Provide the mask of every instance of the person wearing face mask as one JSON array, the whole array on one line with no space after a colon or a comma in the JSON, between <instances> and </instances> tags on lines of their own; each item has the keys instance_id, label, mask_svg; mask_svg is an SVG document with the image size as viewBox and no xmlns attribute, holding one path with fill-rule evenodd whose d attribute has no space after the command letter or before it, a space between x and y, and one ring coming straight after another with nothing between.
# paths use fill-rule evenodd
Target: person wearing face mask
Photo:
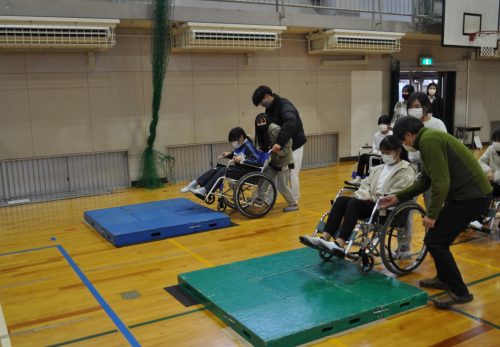
<instances>
[{"instance_id":1,"label":"person wearing face mask","mask_svg":"<svg viewBox=\"0 0 500 347\"><path fill-rule=\"evenodd\" d=\"M420 150L423 167L422 172L412 186L404 190L381 199L380 207L385 208L410 199L431 188L431 197L427 211L423 221L428 231L423 241L434 260L437 273L436 277L420 281L420 286L448 290L447 295L439 296L433 300L438 308L447 308L453 305L473 301L473 296L469 292L464 282L450 250L450 246L458 235L467 228L470 221L475 220L487 212L491 199L492 188L478 162L469 149L457 139L450 134L425 127L422 121L414 117L403 117L394 125L394 135L410 150Z\"/></svg>"},{"instance_id":2,"label":"person wearing face mask","mask_svg":"<svg viewBox=\"0 0 500 347\"><path fill-rule=\"evenodd\" d=\"M406 152L402 147L400 141L391 135L384 138L380 144L381 156L385 164L374 167L370 175L363 180L359 188L352 197L348 196L341 196L336 199L332 207L326 223L325 230L321 237L302 236L299 238L302 244L321 250L326 250L342 257L344 256L344 247L359 219L369 218L375 206L377 200L386 194L391 194L402 190L412 185L415 179L416 171L407 160ZM331 237L339 229L339 235L332 241L330 241Z\"/></svg>"},{"instance_id":3,"label":"person wearing face mask","mask_svg":"<svg viewBox=\"0 0 500 347\"><path fill-rule=\"evenodd\" d=\"M365 153L360 156L357 164L357 168L354 179L352 180L344 182L351 185L358 185L361 183L362 179L368 176L369 165L370 157L375 157L380 158L381 153L379 147L382 140L387 136L392 135L392 131L388 129L391 119L388 115L381 115L378 120L378 125L380 130L374 134L373 138L372 151L369 153ZM380 164L381 160L377 160L377 164Z\"/></svg>"},{"instance_id":4,"label":"person wearing face mask","mask_svg":"<svg viewBox=\"0 0 500 347\"><path fill-rule=\"evenodd\" d=\"M397 120L402 117L407 115L407 101L412 93L414 93L414 87L410 84L403 86L402 93L402 100L398 101L395 106L394 109L394 114L391 121L391 126L391 130Z\"/></svg>"},{"instance_id":5,"label":"person wearing face mask","mask_svg":"<svg viewBox=\"0 0 500 347\"><path fill-rule=\"evenodd\" d=\"M427 95L432 106L430 112L433 118L443 119L443 101L441 97L437 94L437 85L433 82L427 86Z\"/></svg>"},{"instance_id":6,"label":"person wearing face mask","mask_svg":"<svg viewBox=\"0 0 500 347\"><path fill-rule=\"evenodd\" d=\"M292 151L294 166L290 173L290 184L293 194L295 200L298 201L300 197L299 180L299 173L301 168L304 146L307 141L302 122L298 111L290 101L276 94L267 86L259 86L254 92L252 96L252 101L255 106L260 106L265 107L265 112L268 116L270 121L281 128L278 138L271 150L276 154L292 138Z\"/></svg>"},{"instance_id":7,"label":"person wearing face mask","mask_svg":"<svg viewBox=\"0 0 500 347\"><path fill-rule=\"evenodd\" d=\"M410 95L407 102L407 114L414 117L419 119L423 122L425 127L447 132L447 129L443 121L439 119L434 117L432 113L432 105L429 99L425 93L417 92Z\"/></svg>"},{"instance_id":8,"label":"person wearing face mask","mask_svg":"<svg viewBox=\"0 0 500 347\"><path fill-rule=\"evenodd\" d=\"M219 178L227 174L227 176L234 179L238 179L249 172L255 171L255 168L244 165L261 166L264 164L262 153L255 148L252 141L241 127L236 127L229 132L228 139L235 151L222 153L222 156L234 160L235 165L228 167L226 172L226 166L220 164L204 173L197 179L192 181L188 185L181 189L181 192L185 193L190 191L194 194L200 197L204 197L212 188Z\"/></svg>"},{"instance_id":9,"label":"person wearing face mask","mask_svg":"<svg viewBox=\"0 0 500 347\"><path fill-rule=\"evenodd\" d=\"M288 203L288 206L283 209L284 212L290 212L299 210L297 201L294 199L292 191L288 184L290 177L290 170L293 169L292 138L277 153L272 151L270 163L263 172L274 181L278 190ZM264 112L256 116L255 123L255 145L260 151L267 152L274 146L281 130L279 126L270 122L269 118Z\"/></svg>"},{"instance_id":10,"label":"person wearing face mask","mask_svg":"<svg viewBox=\"0 0 500 347\"><path fill-rule=\"evenodd\" d=\"M493 188L493 196L500 196L500 129L498 129L493 132L491 139L491 144L486 150L480 158L479 163L489 181Z\"/></svg>"},{"instance_id":11,"label":"person wearing face mask","mask_svg":"<svg viewBox=\"0 0 500 347\"><path fill-rule=\"evenodd\" d=\"M498 129L493 132L491 139L491 144L486 150L480 158L478 162L483 170L493 189L492 195L496 197L500 196L500 129ZM469 227L474 229L481 230L483 229L483 223L478 220L475 220L469 224Z\"/></svg>"}]
</instances>

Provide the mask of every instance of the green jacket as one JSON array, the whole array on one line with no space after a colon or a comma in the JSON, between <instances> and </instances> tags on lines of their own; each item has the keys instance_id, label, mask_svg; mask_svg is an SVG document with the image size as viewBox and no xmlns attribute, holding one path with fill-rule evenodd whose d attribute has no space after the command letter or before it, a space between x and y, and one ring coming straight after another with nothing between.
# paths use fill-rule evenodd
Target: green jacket
<instances>
[{"instance_id":1,"label":"green jacket","mask_svg":"<svg viewBox=\"0 0 500 347\"><path fill-rule=\"evenodd\" d=\"M443 132L428 128L422 128L417 135L413 146L420 151L423 168L421 175L412 186L396 194L400 201L406 201L422 193L431 188L431 199L426 216L432 219L437 219L445 201L468 200L483 197L491 193L492 188L479 164L470 151L453 136Z\"/></svg>"}]
</instances>

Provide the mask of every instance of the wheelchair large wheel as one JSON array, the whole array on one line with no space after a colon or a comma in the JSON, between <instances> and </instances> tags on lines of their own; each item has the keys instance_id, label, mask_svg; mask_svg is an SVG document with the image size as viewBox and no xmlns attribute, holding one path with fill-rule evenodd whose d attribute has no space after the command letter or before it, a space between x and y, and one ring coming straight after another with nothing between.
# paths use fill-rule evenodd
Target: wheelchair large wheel
<instances>
[{"instance_id":1,"label":"wheelchair large wheel","mask_svg":"<svg viewBox=\"0 0 500 347\"><path fill-rule=\"evenodd\" d=\"M256 218L264 216L266 214L271 210L275 203L277 195L277 190L273 181L265 175L259 172L251 172L240 178L234 191L234 202L240 213L249 218Z\"/></svg>"},{"instance_id":2,"label":"wheelchair large wheel","mask_svg":"<svg viewBox=\"0 0 500 347\"><path fill-rule=\"evenodd\" d=\"M397 275L403 275L409 273L417 268L422 262L427 254L427 250L424 241L427 230L423 224L423 220L426 214L424 209L418 204L415 201L411 200L396 207L389 215L382 228L380 236L380 253L382 261L386 268L391 272Z\"/></svg>"}]
</instances>

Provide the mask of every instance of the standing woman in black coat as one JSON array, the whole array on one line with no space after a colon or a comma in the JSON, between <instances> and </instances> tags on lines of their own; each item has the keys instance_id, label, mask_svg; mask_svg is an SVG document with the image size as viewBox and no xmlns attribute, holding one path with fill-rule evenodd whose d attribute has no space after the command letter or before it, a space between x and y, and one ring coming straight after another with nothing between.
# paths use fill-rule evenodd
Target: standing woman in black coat
<instances>
[{"instance_id":1,"label":"standing woman in black coat","mask_svg":"<svg viewBox=\"0 0 500 347\"><path fill-rule=\"evenodd\" d=\"M433 82L428 85L427 90L427 94L432 105L431 112L433 117L443 120L443 101L441 97L437 94L437 85Z\"/></svg>"}]
</instances>

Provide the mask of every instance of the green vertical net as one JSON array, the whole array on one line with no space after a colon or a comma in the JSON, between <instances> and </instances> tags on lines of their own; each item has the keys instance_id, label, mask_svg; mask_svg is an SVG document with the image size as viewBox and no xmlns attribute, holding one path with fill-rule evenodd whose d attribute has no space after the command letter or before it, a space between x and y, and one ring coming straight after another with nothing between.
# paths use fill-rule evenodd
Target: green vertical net
<instances>
[{"instance_id":1,"label":"green vertical net","mask_svg":"<svg viewBox=\"0 0 500 347\"><path fill-rule=\"evenodd\" d=\"M161 104L163 84L168 64L168 60L170 53L170 21L172 8L171 4L172 0L153 0L154 9L152 23L151 48L152 80L152 118L149 128L149 135L147 141L147 145L143 153L140 161L139 178L138 186L145 187L153 189L162 186L161 180L159 174L158 166L154 149L154 144L156 137L156 132L158 121L159 111Z\"/></svg>"}]
</instances>

